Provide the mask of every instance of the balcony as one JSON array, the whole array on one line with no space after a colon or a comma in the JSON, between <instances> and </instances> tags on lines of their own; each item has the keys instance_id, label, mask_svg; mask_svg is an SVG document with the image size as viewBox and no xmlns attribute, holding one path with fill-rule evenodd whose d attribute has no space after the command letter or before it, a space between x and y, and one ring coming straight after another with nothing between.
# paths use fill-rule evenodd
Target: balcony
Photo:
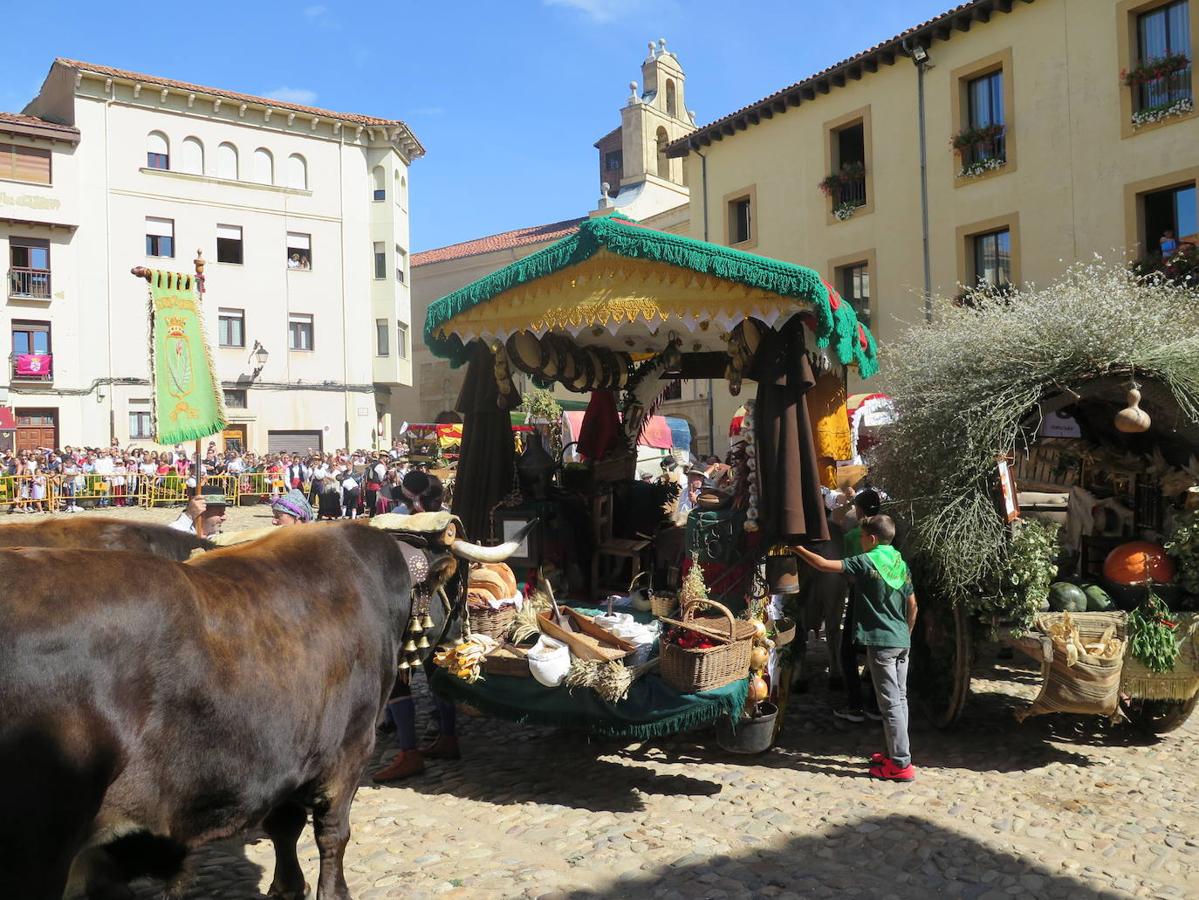
<instances>
[{"instance_id":1,"label":"balcony","mask_svg":"<svg viewBox=\"0 0 1199 900\"><path fill-rule=\"evenodd\" d=\"M8 297L22 299L51 300L51 272L47 269L41 269L21 267L13 267L9 269Z\"/></svg>"},{"instance_id":2,"label":"balcony","mask_svg":"<svg viewBox=\"0 0 1199 900\"><path fill-rule=\"evenodd\" d=\"M11 380L26 382L53 382L53 359L52 354L37 354L11 353L10 358L10 364Z\"/></svg>"},{"instance_id":3,"label":"balcony","mask_svg":"<svg viewBox=\"0 0 1199 900\"><path fill-rule=\"evenodd\" d=\"M1182 68L1143 80L1133 86L1136 109L1132 118L1134 127L1140 127L1190 112L1194 106L1192 92L1192 70L1189 64Z\"/></svg>"}]
</instances>

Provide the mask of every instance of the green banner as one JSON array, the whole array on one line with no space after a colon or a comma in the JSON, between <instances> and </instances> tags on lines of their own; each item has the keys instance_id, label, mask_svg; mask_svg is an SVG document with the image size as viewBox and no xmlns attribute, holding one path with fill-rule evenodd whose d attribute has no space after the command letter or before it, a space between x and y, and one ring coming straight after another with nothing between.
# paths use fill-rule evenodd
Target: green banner
<instances>
[{"instance_id":1,"label":"green banner","mask_svg":"<svg viewBox=\"0 0 1199 900\"><path fill-rule=\"evenodd\" d=\"M202 309L196 293L196 277L191 275L153 270L150 274L151 380L153 388L153 416L157 443L168 445L206 437L223 430L226 420L222 391L216 378L204 327Z\"/></svg>"}]
</instances>

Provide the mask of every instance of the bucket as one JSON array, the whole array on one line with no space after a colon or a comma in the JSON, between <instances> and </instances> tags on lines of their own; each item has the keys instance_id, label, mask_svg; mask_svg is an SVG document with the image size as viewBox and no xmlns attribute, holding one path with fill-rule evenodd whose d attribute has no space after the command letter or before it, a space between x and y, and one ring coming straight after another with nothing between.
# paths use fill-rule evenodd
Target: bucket
<instances>
[{"instance_id":1,"label":"bucket","mask_svg":"<svg viewBox=\"0 0 1199 900\"><path fill-rule=\"evenodd\" d=\"M739 720L737 730L733 731L731 719L724 716L716 722L716 735L719 746L730 753L745 754L758 754L769 750L773 742L778 708L772 703L764 701L758 705L760 714L752 718Z\"/></svg>"}]
</instances>

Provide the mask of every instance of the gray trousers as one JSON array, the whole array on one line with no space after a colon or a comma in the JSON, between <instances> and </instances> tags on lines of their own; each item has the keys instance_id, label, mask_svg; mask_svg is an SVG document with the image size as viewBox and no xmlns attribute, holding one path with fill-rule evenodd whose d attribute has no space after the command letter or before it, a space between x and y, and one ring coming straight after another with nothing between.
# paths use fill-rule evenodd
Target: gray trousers
<instances>
[{"instance_id":1,"label":"gray trousers","mask_svg":"<svg viewBox=\"0 0 1199 900\"><path fill-rule=\"evenodd\" d=\"M867 647L867 658L883 723L887 748L887 754L897 767L902 768L910 764L911 756L908 733L909 718L906 689L910 650L906 648Z\"/></svg>"}]
</instances>

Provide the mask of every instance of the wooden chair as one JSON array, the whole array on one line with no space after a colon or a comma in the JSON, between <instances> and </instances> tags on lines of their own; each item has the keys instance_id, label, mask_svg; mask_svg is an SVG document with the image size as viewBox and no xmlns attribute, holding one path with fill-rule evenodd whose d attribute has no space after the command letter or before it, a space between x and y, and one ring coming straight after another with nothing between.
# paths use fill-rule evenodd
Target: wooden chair
<instances>
[{"instance_id":1,"label":"wooden chair","mask_svg":"<svg viewBox=\"0 0 1199 900\"><path fill-rule=\"evenodd\" d=\"M596 548L592 555L591 578L591 590L593 603L602 600L602 587L605 583L622 591L628 590L628 583L640 575L642 554L651 542L643 539L624 539L613 536L612 493L600 493L593 498L592 517L593 527L596 538ZM616 583L627 559L630 564L629 582Z\"/></svg>"}]
</instances>

